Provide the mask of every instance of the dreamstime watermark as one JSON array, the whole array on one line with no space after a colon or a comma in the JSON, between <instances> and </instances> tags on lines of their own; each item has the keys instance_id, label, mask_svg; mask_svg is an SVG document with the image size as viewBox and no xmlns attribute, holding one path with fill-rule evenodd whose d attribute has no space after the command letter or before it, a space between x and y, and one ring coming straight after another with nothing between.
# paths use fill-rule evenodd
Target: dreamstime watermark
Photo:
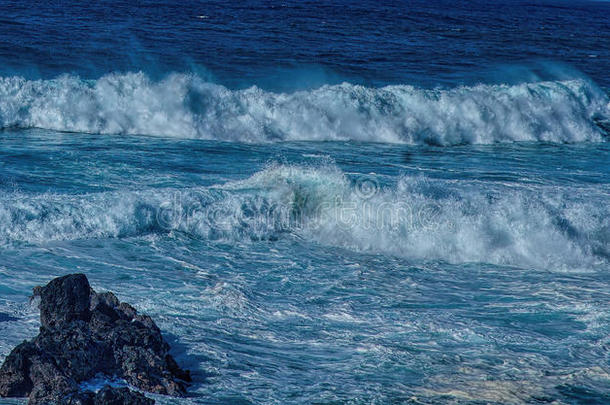
<instances>
[{"instance_id":1,"label":"dreamstime watermark","mask_svg":"<svg viewBox=\"0 0 610 405\"><path fill-rule=\"evenodd\" d=\"M156 224L162 229L169 230L177 229L186 231L197 228L221 231L237 228L276 232L308 230L314 232L320 230L326 230L370 232L385 231L399 232L430 231L444 225L442 219L442 207L437 203L422 199L411 199L403 198L390 190L384 190L373 176L359 178L349 184L337 185L337 189L296 187L282 193L262 190L258 193L250 194L227 191L222 192L220 198L211 198L207 191L177 191L171 194L159 205L155 215Z\"/></svg>"}]
</instances>

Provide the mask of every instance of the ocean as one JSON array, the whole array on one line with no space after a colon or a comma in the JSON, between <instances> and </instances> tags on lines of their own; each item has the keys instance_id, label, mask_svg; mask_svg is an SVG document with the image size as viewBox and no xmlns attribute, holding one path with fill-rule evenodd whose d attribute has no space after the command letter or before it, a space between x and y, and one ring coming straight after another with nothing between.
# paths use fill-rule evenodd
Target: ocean
<instances>
[{"instance_id":1,"label":"ocean","mask_svg":"<svg viewBox=\"0 0 610 405\"><path fill-rule=\"evenodd\" d=\"M160 404L606 404L610 403L610 37L610 3L601 1L295 1L103 1L93 2L0 0L0 362L20 342L37 334L39 312L29 299L33 287L65 273L85 273L96 291L109 290L158 322L179 364L191 370L194 380L185 399L153 396Z\"/></svg>"}]
</instances>

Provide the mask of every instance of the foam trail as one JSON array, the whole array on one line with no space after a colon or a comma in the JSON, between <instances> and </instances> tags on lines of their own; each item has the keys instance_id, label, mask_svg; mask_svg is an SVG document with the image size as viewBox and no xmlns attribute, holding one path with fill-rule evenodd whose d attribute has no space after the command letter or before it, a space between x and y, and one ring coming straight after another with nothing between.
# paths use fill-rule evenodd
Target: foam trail
<instances>
[{"instance_id":1,"label":"foam trail","mask_svg":"<svg viewBox=\"0 0 610 405\"><path fill-rule=\"evenodd\" d=\"M46 195L29 197L11 193L0 198L0 245L7 247L22 243L42 244L58 240L127 237L153 233L170 235L174 232L181 232L194 238L248 242L296 236L307 241L363 252L395 255L413 260L441 260L455 263L480 262L557 269L592 268L609 260L610 220L607 214L607 190L533 187L490 185L483 189L476 183L433 180L423 177L402 177L395 184L379 187L374 184L355 182L333 165L311 167L276 165L263 170L244 180L209 188L104 193L75 196Z\"/></svg>"},{"instance_id":2,"label":"foam trail","mask_svg":"<svg viewBox=\"0 0 610 405\"><path fill-rule=\"evenodd\" d=\"M541 142L598 142L604 139L604 132L596 123L610 119L610 104L607 96L591 82L584 79L530 83L514 85L481 85L443 90L428 90L406 85L371 88L347 83L323 86L318 89L291 93L273 93L254 87L243 90L231 90L219 85L207 82L195 75L173 74L156 83L142 73L111 74L89 81L66 75L56 79L31 81L18 77L0 77L0 127L43 128L52 130L101 134L140 134L169 137L195 138L245 142L259 142L313 140L343 140L446 145L526 141Z\"/></svg>"}]
</instances>

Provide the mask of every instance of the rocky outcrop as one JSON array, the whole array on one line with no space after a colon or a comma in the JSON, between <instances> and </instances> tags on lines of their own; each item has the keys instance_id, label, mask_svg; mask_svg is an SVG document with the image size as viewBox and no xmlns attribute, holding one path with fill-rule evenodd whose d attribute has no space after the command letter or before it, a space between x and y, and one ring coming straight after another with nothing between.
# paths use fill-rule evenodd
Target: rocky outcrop
<instances>
[{"instance_id":1,"label":"rocky outcrop","mask_svg":"<svg viewBox=\"0 0 610 405\"><path fill-rule=\"evenodd\" d=\"M143 391L176 396L184 396L190 377L189 372L181 369L169 353L169 346L163 338L159 329L149 316L139 314L130 304L122 303L110 292L98 293L92 290L85 275L73 274L51 280L48 285L34 288L34 296L39 296L41 324L39 335L30 341L25 341L12 350L0 369L0 397L29 397L29 404L138 404L147 404L153 401L128 389L105 387L96 394L79 390L80 383L100 375L123 379L129 384Z\"/></svg>"},{"instance_id":2,"label":"rocky outcrop","mask_svg":"<svg viewBox=\"0 0 610 405\"><path fill-rule=\"evenodd\" d=\"M70 393L62 397L57 403L68 405L151 405L156 402L140 393L132 391L125 387L118 388L109 386L107 385L96 393L89 391Z\"/></svg>"}]
</instances>

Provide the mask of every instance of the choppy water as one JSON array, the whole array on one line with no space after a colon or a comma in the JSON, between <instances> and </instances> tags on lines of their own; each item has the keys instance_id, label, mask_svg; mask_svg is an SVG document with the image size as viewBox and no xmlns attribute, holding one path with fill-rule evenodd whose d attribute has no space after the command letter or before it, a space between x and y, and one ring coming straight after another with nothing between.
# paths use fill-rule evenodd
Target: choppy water
<instances>
[{"instance_id":1,"label":"choppy water","mask_svg":"<svg viewBox=\"0 0 610 405\"><path fill-rule=\"evenodd\" d=\"M398 2L391 5L334 3L160 3L27 4L0 1L0 237L0 360L20 341L36 334L38 312L27 302L32 287L69 272L85 272L95 289L108 289L153 317L166 334L180 363L193 370L195 381L188 400L158 399L163 403L326 403L610 403L610 100L607 87L610 33L607 2L472 3Z\"/></svg>"}]
</instances>

